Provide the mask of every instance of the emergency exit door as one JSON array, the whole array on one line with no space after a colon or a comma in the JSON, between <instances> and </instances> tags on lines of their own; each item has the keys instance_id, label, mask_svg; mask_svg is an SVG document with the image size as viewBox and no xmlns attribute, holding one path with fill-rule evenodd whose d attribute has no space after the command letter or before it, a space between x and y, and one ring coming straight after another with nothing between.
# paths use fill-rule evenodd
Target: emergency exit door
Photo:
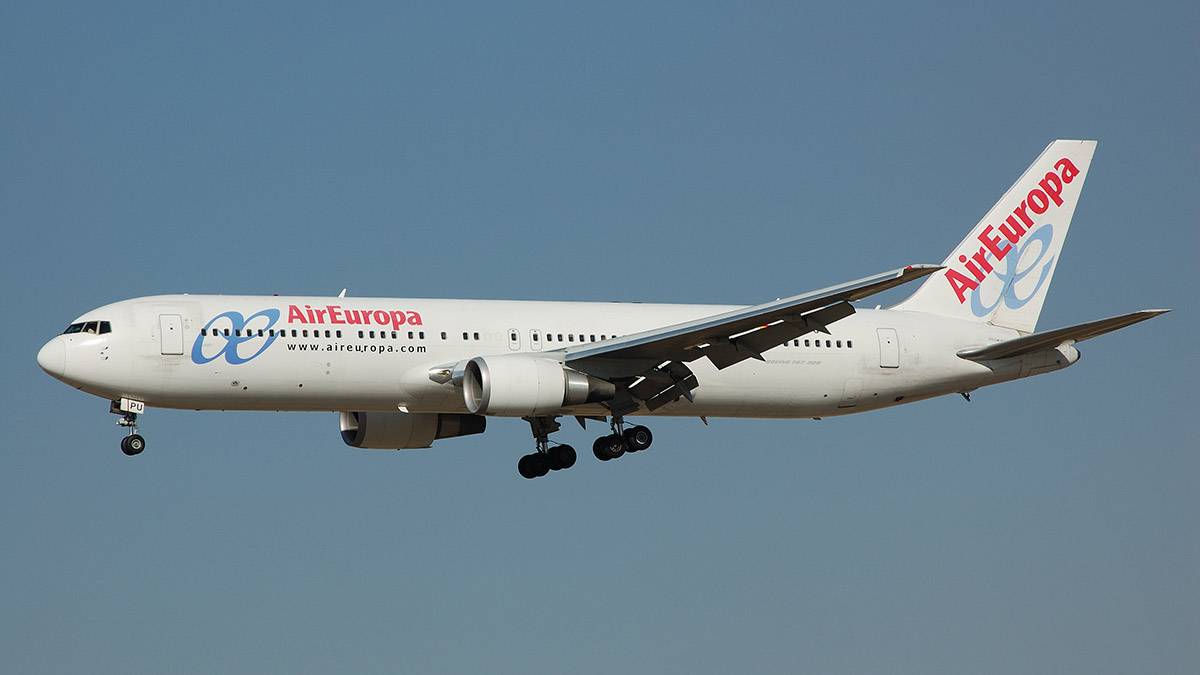
<instances>
[{"instance_id":1,"label":"emergency exit door","mask_svg":"<svg viewBox=\"0 0 1200 675\"><path fill-rule=\"evenodd\" d=\"M159 316L160 329L161 355L182 355L184 351L184 343L182 327L182 319L180 315L166 314Z\"/></svg>"},{"instance_id":2,"label":"emergency exit door","mask_svg":"<svg viewBox=\"0 0 1200 675\"><path fill-rule=\"evenodd\" d=\"M896 330L891 328L879 328L877 331L880 353L880 368L898 368L900 364L899 357L898 335Z\"/></svg>"}]
</instances>

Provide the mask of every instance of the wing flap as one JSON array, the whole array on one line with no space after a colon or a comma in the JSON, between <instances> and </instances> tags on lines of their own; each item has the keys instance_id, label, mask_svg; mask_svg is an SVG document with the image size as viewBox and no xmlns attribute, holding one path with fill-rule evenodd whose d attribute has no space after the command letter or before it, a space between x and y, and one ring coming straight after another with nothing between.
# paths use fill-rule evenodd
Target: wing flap
<instances>
[{"instance_id":1,"label":"wing flap","mask_svg":"<svg viewBox=\"0 0 1200 675\"><path fill-rule=\"evenodd\" d=\"M1064 342L1079 342L1150 319L1170 311L1166 309L1149 309L1044 332L1032 334L986 346L961 350L956 354L962 358L975 361L1002 359L1056 347Z\"/></svg>"}]
</instances>

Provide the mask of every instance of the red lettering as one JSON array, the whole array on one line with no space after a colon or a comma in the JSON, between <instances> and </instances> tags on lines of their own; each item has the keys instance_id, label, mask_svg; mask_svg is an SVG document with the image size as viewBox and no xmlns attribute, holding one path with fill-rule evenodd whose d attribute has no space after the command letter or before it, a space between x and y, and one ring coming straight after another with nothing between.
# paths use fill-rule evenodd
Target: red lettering
<instances>
[{"instance_id":1,"label":"red lettering","mask_svg":"<svg viewBox=\"0 0 1200 675\"><path fill-rule=\"evenodd\" d=\"M945 277L956 294L961 305L965 300L965 293L969 290L974 290L978 288L978 284L973 280L951 268L946 270Z\"/></svg>"},{"instance_id":2,"label":"red lettering","mask_svg":"<svg viewBox=\"0 0 1200 675\"><path fill-rule=\"evenodd\" d=\"M1022 201L1020 205L1012 212L1019 217L1024 225L1025 228L1032 228L1034 221L1027 215L1026 211L1027 205L1025 201Z\"/></svg>"},{"instance_id":3,"label":"red lettering","mask_svg":"<svg viewBox=\"0 0 1200 675\"><path fill-rule=\"evenodd\" d=\"M344 323L344 322L340 314L341 309L340 306L327 306L329 314L330 323L339 325Z\"/></svg>"},{"instance_id":4,"label":"red lettering","mask_svg":"<svg viewBox=\"0 0 1200 675\"><path fill-rule=\"evenodd\" d=\"M1014 215L1010 215L999 227L1000 231L1010 243L1016 244L1020 238L1026 231L1017 220Z\"/></svg>"},{"instance_id":5,"label":"red lettering","mask_svg":"<svg viewBox=\"0 0 1200 675\"><path fill-rule=\"evenodd\" d=\"M419 326L423 324L420 314L414 311L409 311L407 314L407 324Z\"/></svg>"},{"instance_id":6,"label":"red lettering","mask_svg":"<svg viewBox=\"0 0 1200 675\"><path fill-rule=\"evenodd\" d=\"M313 311L311 308L311 306L306 304L305 307L309 323L316 323L316 319L314 317Z\"/></svg>"},{"instance_id":7,"label":"red lettering","mask_svg":"<svg viewBox=\"0 0 1200 675\"><path fill-rule=\"evenodd\" d=\"M357 310L346 310L345 314L346 324L357 325L361 323L360 317Z\"/></svg>"},{"instance_id":8,"label":"red lettering","mask_svg":"<svg viewBox=\"0 0 1200 675\"><path fill-rule=\"evenodd\" d=\"M972 255L972 259L981 267L983 268L986 273L991 273L994 269L987 259L986 253L984 248L980 248L977 252Z\"/></svg>"},{"instance_id":9,"label":"red lettering","mask_svg":"<svg viewBox=\"0 0 1200 675\"><path fill-rule=\"evenodd\" d=\"M292 322L307 323L303 314L299 307L295 305L290 305L289 307L288 322Z\"/></svg>"},{"instance_id":10,"label":"red lettering","mask_svg":"<svg viewBox=\"0 0 1200 675\"><path fill-rule=\"evenodd\" d=\"M990 234L994 227L989 225L979 234L978 239L995 257L997 261L1002 260L1011 249L1011 245L1006 244L1002 249L999 245L1001 242L1000 238Z\"/></svg>"},{"instance_id":11,"label":"red lettering","mask_svg":"<svg viewBox=\"0 0 1200 675\"><path fill-rule=\"evenodd\" d=\"M1028 193L1026 200L1030 209L1036 214L1042 214L1048 209L1050 202L1045 193L1036 188Z\"/></svg>"},{"instance_id":12,"label":"red lettering","mask_svg":"<svg viewBox=\"0 0 1200 675\"><path fill-rule=\"evenodd\" d=\"M400 326L404 325L405 321L405 313L402 311L391 311L391 319L394 330L399 330Z\"/></svg>"},{"instance_id":13,"label":"red lettering","mask_svg":"<svg viewBox=\"0 0 1200 675\"><path fill-rule=\"evenodd\" d=\"M328 309L316 309L315 312L317 319L316 323L324 323L325 321L324 316Z\"/></svg>"},{"instance_id":14,"label":"red lettering","mask_svg":"<svg viewBox=\"0 0 1200 675\"><path fill-rule=\"evenodd\" d=\"M1065 157L1056 162L1055 167L1060 172L1063 182L1068 184L1072 182L1075 177L1080 173L1076 166L1069 159Z\"/></svg>"},{"instance_id":15,"label":"red lettering","mask_svg":"<svg viewBox=\"0 0 1200 675\"><path fill-rule=\"evenodd\" d=\"M388 312L381 310L377 310L373 312L373 317L377 325L384 326L388 325L390 318Z\"/></svg>"},{"instance_id":16,"label":"red lettering","mask_svg":"<svg viewBox=\"0 0 1200 675\"><path fill-rule=\"evenodd\" d=\"M964 263L968 271L974 276L976 280L981 281L987 276L977 268L973 262L969 261L965 255L959 255L959 261Z\"/></svg>"},{"instance_id":17,"label":"red lettering","mask_svg":"<svg viewBox=\"0 0 1200 675\"><path fill-rule=\"evenodd\" d=\"M1061 194L1063 186L1061 181L1057 175L1049 171L1039 184L1042 189L1054 202L1056 206L1060 206L1064 203L1061 198Z\"/></svg>"}]
</instances>

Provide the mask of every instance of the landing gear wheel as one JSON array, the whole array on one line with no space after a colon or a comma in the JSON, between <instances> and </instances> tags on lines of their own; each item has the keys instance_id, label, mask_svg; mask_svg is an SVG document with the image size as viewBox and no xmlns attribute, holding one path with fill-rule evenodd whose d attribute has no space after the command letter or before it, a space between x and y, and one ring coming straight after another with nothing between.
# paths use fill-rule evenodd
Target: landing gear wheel
<instances>
[{"instance_id":1,"label":"landing gear wheel","mask_svg":"<svg viewBox=\"0 0 1200 675\"><path fill-rule=\"evenodd\" d=\"M625 447L630 452L637 452L649 448L653 440L653 436L650 430L644 426L639 425L630 428L624 431L623 436Z\"/></svg>"},{"instance_id":2,"label":"landing gear wheel","mask_svg":"<svg viewBox=\"0 0 1200 675\"><path fill-rule=\"evenodd\" d=\"M522 456L518 462L518 471L522 477L529 479L545 476L550 471L550 463L547 457L541 453L534 453L528 455Z\"/></svg>"},{"instance_id":3,"label":"landing gear wheel","mask_svg":"<svg viewBox=\"0 0 1200 675\"><path fill-rule=\"evenodd\" d=\"M132 434L125 437L121 440L120 446L123 453L128 456L134 456L142 452L145 448L145 440L140 434Z\"/></svg>"},{"instance_id":4,"label":"landing gear wheel","mask_svg":"<svg viewBox=\"0 0 1200 675\"><path fill-rule=\"evenodd\" d=\"M621 457L625 452L625 445L623 439L617 434L600 437L593 443L593 453L600 461L607 461Z\"/></svg>"},{"instance_id":5,"label":"landing gear wheel","mask_svg":"<svg viewBox=\"0 0 1200 675\"><path fill-rule=\"evenodd\" d=\"M549 466L551 470L559 470L571 468L576 462L577 454L574 448L569 445L559 445L549 449L547 455L549 462Z\"/></svg>"}]
</instances>

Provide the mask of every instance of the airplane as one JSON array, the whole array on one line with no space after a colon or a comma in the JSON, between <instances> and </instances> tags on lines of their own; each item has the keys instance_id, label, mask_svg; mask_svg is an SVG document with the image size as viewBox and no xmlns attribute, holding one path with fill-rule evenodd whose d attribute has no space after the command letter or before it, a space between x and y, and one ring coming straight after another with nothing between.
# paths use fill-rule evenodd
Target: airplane
<instances>
[{"instance_id":1,"label":"airplane","mask_svg":"<svg viewBox=\"0 0 1200 675\"><path fill-rule=\"evenodd\" d=\"M530 425L535 449L518 460L518 474L531 479L575 465L575 448L549 440L565 417L607 424L609 432L594 441L593 456L605 462L650 448L654 436L647 426L627 422L632 416L780 418L821 418L870 411L956 393L967 399L981 387L1060 370L1079 361L1078 343L1170 311L1149 309L1043 332L1035 330L1097 143L1086 139L1052 141L940 265L909 265L852 281L751 306L437 299L321 297L159 295L120 301L83 313L41 348L36 359L44 372L80 390L107 400L126 432L120 449L133 457L147 445L136 424L147 407L207 410L321 411L338 413L342 440L356 449L426 449L438 440L483 433L489 417L524 419ZM913 294L888 309L855 306L866 297L913 281L922 281Z\"/></svg>"}]
</instances>

